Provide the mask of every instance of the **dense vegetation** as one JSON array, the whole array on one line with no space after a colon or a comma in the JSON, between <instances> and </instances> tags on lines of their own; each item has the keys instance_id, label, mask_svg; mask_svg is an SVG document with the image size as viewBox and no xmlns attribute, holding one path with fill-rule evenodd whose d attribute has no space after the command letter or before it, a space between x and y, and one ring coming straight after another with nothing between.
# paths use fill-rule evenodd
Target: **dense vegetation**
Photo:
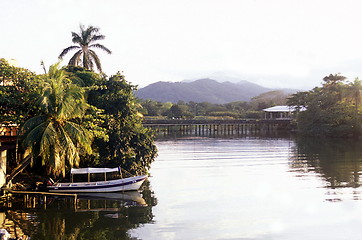
<instances>
[{"instance_id":1,"label":"dense vegetation","mask_svg":"<svg viewBox=\"0 0 362 240\"><path fill-rule=\"evenodd\" d=\"M109 77L103 74L99 74L81 67L70 66L60 69L57 64L50 67L47 74L37 75L27 70L9 65L6 60L0 59L0 122L7 125L14 124L21 126L22 134L19 139L19 149L26 150L32 155L32 161L33 171L41 175L47 174L54 176L62 175L73 166L105 166L114 167L120 165L127 170L133 173L146 172L157 153L154 143L154 136L153 132L142 126L142 118L138 111L139 107L133 94L135 87L126 81L123 75L119 73Z\"/></svg>"},{"instance_id":2,"label":"dense vegetation","mask_svg":"<svg viewBox=\"0 0 362 240\"><path fill-rule=\"evenodd\" d=\"M38 84L38 76L32 72L26 69L22 68L14 67L8 64L4 59L0 59L0 123L7 124L15 123L18 124L22 124L28 116L33 116L35 111L34 102L35 104L35 92L34 90Z\"/></svg>"},{"instance_id":3,"label":"dense vegetation","mask_svg":"<svg viewBox=\"0 0 362 240\"><path fill-rule=\"evenodd\" d=\"M141 112L147 117L152 117L181 118L187 119L200 118L232 118L236 119L245 118L258 119L263 118L262 109L277 105L285 105L288 95L282 91L278 90L261 94L255 97L249 102L241 101L222 104L215 104L207 102L196 103L192 101L188 103L181 101L175 104L169 102L165 103L149 100L139 100L142 107Z\"/></svg>"},{"instance_id":4,"label":"dense vegetation","mask_svg":"<svg viewBox=\"0 0 362 240\"><path fill-rule=\"evenodd\" d=\"M186 103L181 101L176 104L159 102L148 100L140 100L143 107L142 112L146 117L185 118L183 119L206 118L223 118L246 119L250 118L254 119L263 118L262 109L278 105L284 105L297 106L296 122L299 134L302 135L324 137L358 137L362 134L361 99L362 84L358 78L351 82L347 80L344 76L337 74L331 74L323 78L322 87L316 87L310 91L300 92L287 96L280 91L273 91L261 94L253 99L249 102L235 102L224 104L213 104L205 102L200 103L190 102ZM303 107L308 110L304 111L298 111Z\"/></svg>"},{"instance_id":5,"label":"dense vegetation","mask_svg":"<svg viewBox=\"0 0 362 240\"><path fill-rule=\"evenodd\" d=\"M81 33L72 33L72 42L77 44L64 49L59 57L63 57L71 50L78 50L70 60L68 66L60 68L58 64L52 65L45 74L36 74L26 69L11 66L5 59L0 59L0 124L19 126L21 130L17 141L19 153L31 156L32 171L42 175L63 176L72 166L106 166L110 167L121 166L132 173L146 173L157 154L153 132L142 125L143 115L149 117L177 119L208 118L248 118L257 119L262 118L262 109L277 105L286 105L297 106L297 110L304 106L307 111L297 111L296 120L299 132L304 135L331 137L341 137L360 136L362 132L361 115L361 82L358 78L351 82L347 82L345 77L338 74L326 76L321 87L315 87L312 91L301 92L288 96L281 91L273 91L261 94L248 102L241 101L224 104L214 104L206 102L192 102L164 103L155 101L136 99L134 95L136 87L127 82L124 76L119 72L109 77L103 74L99 58L92 48L98 48L111 54L109 49L96 42L105 38L96 27L81 27ZM95 65L100 73L92 71Z\"/></svg>"},{"instance_id":6,"label":"dense vegetation","mask_svg":"<svg viewBox=\"0 0 362 240\"><path fill-rule=\"evenodd\" d=\"M72 32L72 41L75 45L65 48L60 55L60 59L73 50L78 50L71 58L68 66L60 69L59 64L52 65L47 73L43 63L45 74L38 75L28 70L10 65L6 60L0 58L0 123L5 126L18 126L20 130L18 136L17 146L18 152L17 156L30 156L32 171L40 175L63 176L72 166L100 166L113 167L120 166L132 173L146 173L156 156L157 152L154 142L154 136L153 132L142 126L142 120L133 92L137 89L125 80L124 76L119 73L109 77L102 73L98 73L93 72L94 65L102 72L100 61L93 48L100 49L110 54L110 50L98 42L106 37L99 33L99 28L91 26L85 27L81 24L79 33ZM12 159L16 162L21 159Z\"/></svg>"},{"instance_id":7,"label":"dense vegetation","mask_svg":"<svg viewBox=\"0 0 362 240\"><path fill-rule=\"evenodd\" d=\"M362 131L362 125L360 112L361 108L360 104L361 98L361 92L362 88L361 81L357 78L352 82L348 82L345 76L337 74L331 74L328 76L324 77L322 86L306 92L299 92L291 96L288 101L288 104L300 107L306 107L307 111L300 111L296 119L298 128L300 134L304 135L324 137L357 137L361 135Z\"/></svg>"}]
</instances>

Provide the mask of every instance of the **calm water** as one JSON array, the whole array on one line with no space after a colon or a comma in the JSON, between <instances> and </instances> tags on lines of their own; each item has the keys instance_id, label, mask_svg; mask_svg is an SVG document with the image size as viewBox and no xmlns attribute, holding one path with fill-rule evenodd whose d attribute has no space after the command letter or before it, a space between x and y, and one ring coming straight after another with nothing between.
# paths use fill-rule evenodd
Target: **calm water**
<instances>
[{"instance_id":1,"label":"calm water","mask_svg":"<svg viewBox=\"0 0 362 240\"><path fill-rule=\"evenodd\" d=\"M142 193L114 196L119 200L97 197L80 199L75 210L71 199L50 199L44 211L44 205L38 204L24 206L24 202L15 203L11 206L3 207L3 225L15 234L26 236L32 235L32 239L186 239L346 239L362 239L360 231L362 224L362 189L360 185L360 176L362 168L362 143L347 141L298 140L286 138L279 139L243 138L226 139L210 138L185 138L183 139L158 141L159 156L152 166L149 184Z\"/></svg>"}]
</instances>

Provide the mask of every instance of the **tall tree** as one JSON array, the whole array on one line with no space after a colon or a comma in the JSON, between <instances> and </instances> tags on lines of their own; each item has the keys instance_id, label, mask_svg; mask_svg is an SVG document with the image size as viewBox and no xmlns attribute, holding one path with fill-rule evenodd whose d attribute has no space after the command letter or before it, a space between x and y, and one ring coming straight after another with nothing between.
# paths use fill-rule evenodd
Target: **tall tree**
<instances>
[{"instance_id":1,"label":"tall tree","mask_svg":"<svg viewBox=\"0 0 362 240\"><path fill-rule=\"evenodd\" d=\"M92 26L88 26L86 29L84 25L80 25L80 34L72 32L72 42L78 45L73 45L64 49L59 56L59 59L63 59L64 56L69 52L73 50L78 50L72 57L69 62L69 65L78 66L82 66L89 70L93 70L95 64L99 72L102 72L101 62L98 56L91 48L98 48L110 54L112 53L108 48L103 45L95 42L105 39L105 36L98 33L99 32L99 28Z\"/></svg>"},{"instance_id":2,"label":"tall tree","mask_svg":"<svg viewBox=\"0 0 362 240\"><path fill-rule=\"evenodd\" d=\"M97 82L98 87L88 93L88 103L102 110L105 115L106 120L102 126L106 131L109 138L108 140L96 138L94 142L98 150L102 161L102 165L107 166L119 166L134 174L146 173L157 154L157 150L154 141L154 134L152 130L145 128L142 124L142 115L138 112L139 106L136 101L134 94L136 87L128 83L125 78L120 72L110 77L103 79Z\"/></svg>"},{"instance_id":3,"label":"tall tree","mask_svg":"<svg viewBox=\"0 0 362 240\"><path fill-rule=\"evenodd\" d=\"M84 114L87 107L83 89L71 83L67 76L65 71L58 68L59 64L50 66L48 74L44 75L44 82L37 100L37 104L42 114L29 119L22 128L23 136L23 144L24 148L29 150L34 163L39 163L38 160L41 160L41 165L45 167L48 174L52 174L55 176L64 175L66 169L79 164L81 152L91 153L91 134L78 123Z\"/></svg>"}]
</instances>

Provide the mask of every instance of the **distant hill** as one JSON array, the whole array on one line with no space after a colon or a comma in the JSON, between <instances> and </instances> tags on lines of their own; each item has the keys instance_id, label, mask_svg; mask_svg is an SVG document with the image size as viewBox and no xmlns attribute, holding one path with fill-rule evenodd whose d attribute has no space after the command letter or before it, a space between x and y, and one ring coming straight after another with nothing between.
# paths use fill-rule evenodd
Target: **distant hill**
<instances>
[{"instance_id":1,"label":"distant hill","mask_svg":"<svg viewBox=\"0 0 362 240\"><path fill-rule=\"evenodd\" d=\"M297 90L285 89L281 89L279 90L274 90L267 92L261 94L252 98L250 102L251 106L255 109L259 109L260 110L266 108L270 106L279 105L286 105L287 103L287 98L292 94L296 92L297 92Z\"/></svg>"},{"instance_id":2,"label":"distant hill","mask_svg":"<svg viewBox=\"0 0 362 240\"><path fill-rule=\"evenodd\" d=\"M206 79L201 79L190 82L157 82L149 85L136 91L135 94L138 98L155 100L162 102L171 102L176 103L179 101L207 102L221 104L237 101L248 101L252 98L266 92L270 91L272 90L261 86L244 80L237 83L225 82L221 83L213 79L205 78Z\"/></svg>"}]
</instances>

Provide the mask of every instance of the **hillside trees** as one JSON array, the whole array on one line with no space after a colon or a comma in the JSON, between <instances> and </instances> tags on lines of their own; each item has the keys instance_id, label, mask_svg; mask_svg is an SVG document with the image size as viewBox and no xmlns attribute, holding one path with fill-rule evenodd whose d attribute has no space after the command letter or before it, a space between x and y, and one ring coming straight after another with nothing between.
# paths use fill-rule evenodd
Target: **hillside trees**
<instances>
[{"instance_id":1,"label":"hillside trees","mask_svg":"<svg viewBox=\"0 0 362 240\"><path fill-rule=\"evenodd\" d=\"M257 104L254 102L244 102L242 101L223 104L216 104L205 102L198 103L192 102L184 103L186 102L181 101L177 103L163 103L154 101L147 99L149 100L138 100L143 107L142 112L145 116L150 117L157 117L178 118L191 119L199 117L220 118L232 118L236 119L245 118L250 118L257 119L262 117L261 110L261 104ZM270 103L261 103L266 108L275 105Z\"/></svg>"},{"instance_id":2,"label":"hillside trees","mask_svg":"<svg viewBox=\"0 0 362 240\"><path fill-rule=\"evenodd\" d=\"M164 103L148 99L146 100L138 99L143 108L142 113L146 116L161 116L171 118L183 118L188 119L198 117L223 118L235 118L233 119L246 118L257 119L263 117L262 109L278 105L285 105L288 94L280 90L272 91L261 94L252 98L250 102L243 101L239 101L222 104L217 104L206 102L195 102L191 101L187 103L180 101L176 103Z\"/></svg>"},{"instance_id":3,"label":"hillside trees","mask_svg":"<svg viewBox=\"0 0 362 240\"><path fill-rule=\"evenodd\" d=\"M173 104L169 102L164 103L147 99L147 100L139 101L142 106L142 107L140 110L142 114L150 116L161 116L165 114L172 106Z\"/></svg>"}]
</instances>

